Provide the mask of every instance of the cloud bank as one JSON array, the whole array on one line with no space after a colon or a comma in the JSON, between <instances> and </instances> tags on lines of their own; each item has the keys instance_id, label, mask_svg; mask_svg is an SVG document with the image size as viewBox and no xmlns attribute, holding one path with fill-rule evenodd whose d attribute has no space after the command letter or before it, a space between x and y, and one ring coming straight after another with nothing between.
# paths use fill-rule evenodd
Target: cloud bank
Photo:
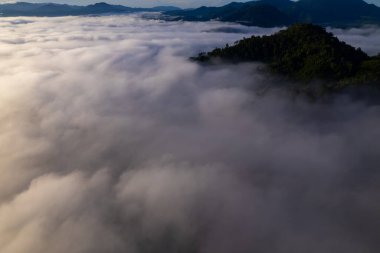
<instances>
[{"instance_id":1,"label":"cloud bank","mask_svg":"<svg viewBox=\"0 0 380 253\"><path fill-rule=\"evenodd\" d=\"M140 7L144 7L165 6L170 5L185 8L195 8L206 5L209 6L221 6L232 2L228 0L209 0L206 2L202 0L108 0L107 3L112 4L118 4L127 6ZM30 0L27 2L36 3L57 3L61 4L82 5L87 5L97 3L101 1L95 0L36 0ZM12 0L0 0L0 4L2 3L17 2ZM247 2L247 0L239 0L236 2Z\"/></svg>"},{"instance_id":2,"label":"cloud bank","mask_svg":"<svg viewBox=\"0 0 380 253\"><path fill-rule=\"evenodd\" d=\"M339 39L347 42L351 45L355 47L359 47L368 54L372 56L380 54L379 48L377 45L380 40L380 30L378 26L368 26L364 27L358 28L343 29L333 28L327 29L336 35Z\"/></svg>"},{"instance_id":3,"label":"cloud bank","mask_svg":"<svg viewBox=\"0 0 380 253\"><path fill-rule=\"evenodd\" d=\"M276 31L215 23L170 23L144 20L136 16L97 17L32 18L28 19L4 18L0 19L0 158L0 252L5 253L105 253L186 252L197 253L294 252L375 253L379 250L380 144L380 107L342 95L327 103L310 103L300 98L294 100L276 88L263 95L261 91L270 84L287 85L263 74L259 66L249 65L203 67L188 61L190 55L235 41L248 34L267 34ZM378 29L364 35L356 31L342 31L345 37L355 40L360 36L377 40Z\"/></svg>"}]
</instances>

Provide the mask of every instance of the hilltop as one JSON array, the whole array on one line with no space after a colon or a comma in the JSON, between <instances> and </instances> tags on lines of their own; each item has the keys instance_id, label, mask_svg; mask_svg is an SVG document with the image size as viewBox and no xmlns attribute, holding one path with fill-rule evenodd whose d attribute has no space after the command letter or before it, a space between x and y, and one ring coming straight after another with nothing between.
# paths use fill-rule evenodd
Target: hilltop
<instances>
[{"instance_id":1,"label":"hilltop","mask_svg":"<svg viewBox=\"0 0 380 253\"><path fill-rule=\"evenodd\" d=\"M219 48L207 53L202 53L191 59L202 62L210 62L214 59L220 59L223 61L235 63L242 62L261 62L267 64L272 71L293 80L298 81L304 85L309 83L314 80L324 80L324 88L333 89L339 89L352 84L373 84L378 85L380 80L380 56L370 57L359 48L355 48L339 40L320 26L309 24L297 24L272 35L259 37L255 36L250 37L237 42L232 46L227 45L223 48Z\"/></svg>"}]
</instances>

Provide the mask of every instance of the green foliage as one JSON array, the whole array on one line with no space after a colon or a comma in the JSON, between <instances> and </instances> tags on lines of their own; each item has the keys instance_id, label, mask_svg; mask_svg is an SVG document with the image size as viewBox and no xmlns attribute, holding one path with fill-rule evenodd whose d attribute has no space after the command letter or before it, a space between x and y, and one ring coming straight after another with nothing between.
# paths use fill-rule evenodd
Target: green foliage
<instances>
[{"instance_id":1,"label":"green foliage","mask_svg":"<svg viewBox=\"0 0 380 253\"><path fill-rule=\"evenodd\" d=\"M380 56L376 56L378 57L373 57L368 60L365 61L361 63L360 69L357 76L362 80L365 81L369 81L380 82Z\"/></svg>"},{"instance_id":2,"label":"green foliage","mask_svg":"<svg viewBox=\"0 0 380 253\"><path fill-rule=\"evenodd\" d=\"M333 34L329 33L323 28L319 26L308 24L297 24L270 36L265 36L259 37L255 36L236 42L233 46L229 46L224 48L218 48L208 53L203 53L192 59L200 61L206 62L213 58L219 58L226 61L239 62L262 62L268 64L273 71L286 76L292 79L300 81L304 84L316 79L325 80L329 87L333 84L340 88L342 83L363 82L377 81L380 80L380 56L371 58L360 49L357 49L338 40Z\"/></svg>"}]
</instances>

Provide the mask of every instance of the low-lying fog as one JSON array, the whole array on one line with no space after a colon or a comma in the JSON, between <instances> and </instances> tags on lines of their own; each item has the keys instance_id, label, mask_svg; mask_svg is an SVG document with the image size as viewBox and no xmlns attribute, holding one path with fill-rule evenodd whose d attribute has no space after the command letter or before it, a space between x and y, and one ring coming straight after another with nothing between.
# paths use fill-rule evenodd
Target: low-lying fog
<instances>
[{"instance_id":1,"label":"low-lying fog","mask_svg":"<svg viewBox=\"0 0 380 253\"><path fill-rule=\"evenodd\" d=\"M284 93L275 90L263 94L255 91L269 84L286 85L260 73L254 65L207 67L186 60L191 56L254 34L270 34L279 29L264 29L217 23L170 23L144 20L136 16L106 16L101 17L27 18L0 18L0 253L11 253L296 253L300 252L317 253L378 253L380 246L380 107L341 95L329 104L292 99ZM362 29L333 30L338 36L372 54L380 51L379 28L370 27Z\"/></svg>"}]
</instances>

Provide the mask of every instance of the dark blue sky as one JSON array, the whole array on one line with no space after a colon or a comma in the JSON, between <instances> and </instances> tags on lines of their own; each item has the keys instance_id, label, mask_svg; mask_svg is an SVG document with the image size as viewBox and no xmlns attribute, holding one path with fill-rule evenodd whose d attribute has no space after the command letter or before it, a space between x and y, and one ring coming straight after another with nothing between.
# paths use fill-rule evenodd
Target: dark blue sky
<instances>
[{"instance_id":1,"label":"dark blue sky","mask_svg":"<svg viewBox=\"0 0 380 253\"><path fill-rule=\"evenodd\" d=\"M235 1L245 2L247 0L22 0L28 2L48 2L65 3L79 5L85 5L98 2L104 1L109 3L126 5L129 6L148 6L169 5L173 5L183 7L195 7L203 5L213 6L222 5L230 2ZM374 3L380 6L380 0L367 0L367 2ZM8 0L0 0L0 2L11 2Z\"/></svg>"}]
</instances>

